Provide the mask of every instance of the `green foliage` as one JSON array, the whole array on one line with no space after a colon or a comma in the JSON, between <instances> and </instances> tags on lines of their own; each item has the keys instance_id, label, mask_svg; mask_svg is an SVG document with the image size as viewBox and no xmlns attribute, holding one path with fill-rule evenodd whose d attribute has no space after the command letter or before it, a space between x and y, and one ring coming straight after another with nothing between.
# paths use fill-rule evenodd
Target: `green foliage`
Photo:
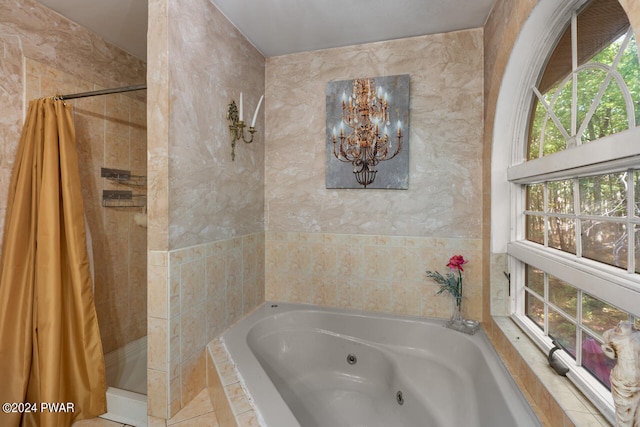
<instances>
[{"instance_id":1,"label":"green foliage","mask_svg":"<svg viewBox=\"0 0 640 427\"><path fill-rule=\"evenodd\" d=\"M615 79L611 79L607 86L596 110L579 137L585 143L628 129L627 108L622 91ZM623 37L612 43L591 59L588 63L596 66L583 69L578 73L577 86L577 106L576 129L580 129L608 73L601 66L610 67L621 47ZM543 156L567 149L567 142L540 102L536 100L536 105L529 138L528 159L536 159L539 155L540 136L543 132ZM637 41L634 35L625 50L616 69L624 81L632 99L636 126L640 121L640 70ZM570 79L563 84L559 83L547 91L544 96L547 103L553 103L553 112L568 134L571 130L572 80Z\"/></svg>"},{"instance_id":2,"label":"green foliage","mask_svg":"<svg viewBox=\"0 0 640 427\"><path fill-rule=\"evenodd\" d=\"M462 278L460 272L457 277L451 272L447 273L445 277L440 273L436 271L435 272L427 271L427 277L431 278L437 283L441 285L439 290L436 294L440 294L444 292L447 292L455 298L462 298Z\"/></svg>"},{"instance_id":3,"label":"green foliage","mask_svg":"<svg viewBox=\"0 0 640 427\"><path fill-rule=\"evenodd\" d=\"M633 215L640 216L640 169L635 169L630 177L628 171L530 184L526 186L526 236L528 240L603 263L626 269L629 247L640 247L640 233L636 227L635 240L630 239L625 218ZM625 37L621 37L602 50L580 67L575 79L567 77L545 92L542 97L551 107L551 115L535 95L528 136L527 159L532 160L615 134L640 124L640 67L637 41L634 34L622 53L621 48ZM529 290L525 304L526 315L542 328L547 325L549 335L553 335L573 357L593 332L596 337L622 320L629 318L629 314L585 293L551 276L544 276L528 267L526 283ZM627 189L632 180L635 191L633 208L628 206ZM613 75L609 71L620 52L620 60ZM640 272L640 258L636 250L636 272ZM627 90L630 98L630 106L624 96ZM580 252L575 249L579 241L581 245ZM572 128L577 131L577 135L571 135ZM567 140L563 135L563 131L570 136ZM536 294L545 300L537 299Z\"/></svg>"}]
</instances>

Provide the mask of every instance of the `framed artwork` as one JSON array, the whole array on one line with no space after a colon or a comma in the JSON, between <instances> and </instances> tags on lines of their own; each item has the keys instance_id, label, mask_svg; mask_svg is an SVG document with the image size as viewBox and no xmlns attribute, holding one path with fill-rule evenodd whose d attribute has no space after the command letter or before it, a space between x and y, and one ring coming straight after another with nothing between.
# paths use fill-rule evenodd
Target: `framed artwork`
<instances>
[{"instance_id":1,"label":"framed artwork","mask_svg":"<svg viewBox=\"0 0 640 427\"><path fill-rule=\"evenodd\" d=\"M409 171L409 75L381 76L329 82L326 87L326 188L404 189L408 189Z\"/></svg>"}]
</instances>

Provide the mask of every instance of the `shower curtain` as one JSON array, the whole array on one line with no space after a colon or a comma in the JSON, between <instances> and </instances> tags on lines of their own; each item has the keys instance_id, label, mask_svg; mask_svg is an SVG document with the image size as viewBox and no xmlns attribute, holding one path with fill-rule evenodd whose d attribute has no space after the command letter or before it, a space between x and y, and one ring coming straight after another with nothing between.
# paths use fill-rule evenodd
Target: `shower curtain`
<instances>
[{"instance_id":1,"label":"shower curtain","mask_svg":"<svg viewBox=\"0 0 640 427\"><path fill-rule=\"evenodd\" d=\"M106 411L104 360L93 297L85 235L84 217L74 127L71 107L60 100L45 98L31 101L20 141L9 192L0 265L0 404L4 405L0 414L0 425L4 427L23 426L57 427L70 425L77 420L94 417Z\"/></svg>"}]
</instances>

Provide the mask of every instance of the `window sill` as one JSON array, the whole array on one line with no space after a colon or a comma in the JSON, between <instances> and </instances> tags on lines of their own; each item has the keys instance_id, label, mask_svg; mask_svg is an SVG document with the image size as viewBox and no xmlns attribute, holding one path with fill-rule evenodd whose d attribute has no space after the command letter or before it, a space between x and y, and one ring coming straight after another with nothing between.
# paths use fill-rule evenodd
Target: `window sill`
<instances>
[{"instance_id":1,"label":"window sill","mask_svg":"<svg viewBox=\"0 0 640 427\"><path fill-rule=\"evenodd\" d=\"M549 366L546 357L531 340L517 325L511 318L502 316L493 316L494 333L492 338L497 349L518 385L523 392L538 415L542 414L551 426L600 426L611 427L612 425L597 409L573 384L570 380L555 373ZM559 424L560 417L564 420L563 424ZM502 331L503 338L499 336Z\"/></svg>"}]
</instances>

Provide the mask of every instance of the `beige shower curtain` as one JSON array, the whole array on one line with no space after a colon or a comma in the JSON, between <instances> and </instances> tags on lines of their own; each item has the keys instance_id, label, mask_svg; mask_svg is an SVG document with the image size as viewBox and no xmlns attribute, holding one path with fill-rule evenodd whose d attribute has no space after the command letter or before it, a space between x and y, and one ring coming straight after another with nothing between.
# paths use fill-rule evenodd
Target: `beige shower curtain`
<instances>
[{"instance_id":1,"label":"beige shower curtain","mask_svg":"<svg viewBox=\"0 0 640 427\"><path fill-rule=\"evenodd\" d=\"M54 427L69 426L76 420L93 417L106 412L104 361L93 297L85 235L83 208L74 128L71 107L60 100L46 98L31 101L22 133L10 187L0 263L0 404L4 404L0 417L0 427L29 426Z\"/></svg>"}]
</instances>

